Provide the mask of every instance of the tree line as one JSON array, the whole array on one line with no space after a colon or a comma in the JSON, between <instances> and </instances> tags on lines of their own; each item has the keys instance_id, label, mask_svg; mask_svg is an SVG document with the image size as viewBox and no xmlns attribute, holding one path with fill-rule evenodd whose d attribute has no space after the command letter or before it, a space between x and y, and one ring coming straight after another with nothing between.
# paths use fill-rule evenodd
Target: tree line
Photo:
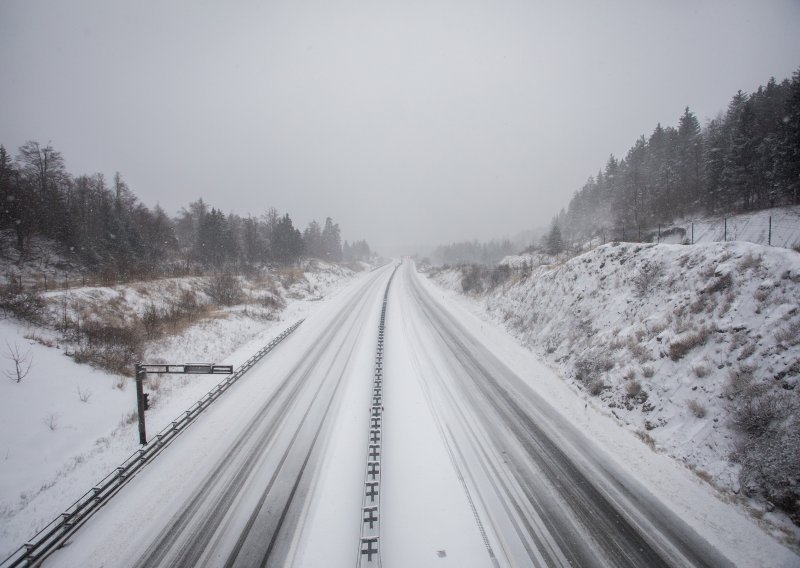
<instances>
[{"instance_id":1,"label":"tree line","mask_svg":"<svg viewBox=\"0 0 800 568\"><path fill-rule=\"evenodd\" d=\"M340 228L329 216L322 226L315 220L302 232L295 227L288 213L282 214L270 207L262 216L227 214L200 199L188 205L172 219L159 205L151 209L140 202L118 172L110 182L101 174L73 176L67 172L63 156L51 146L31 141L20 147L16 157L12 158L4 147L0 145L0 231L13 237L11 241L22 259L27 254L32 236L39 235L55 240L67 256L95 271L109 270L124 275L198 269L244 269L267 264L290 265L307 256L332 261L366 260L373 254L365 240L342 244Z\"/></svg>"},{"instance_id":2,"label":"tree line","mask_svg":"<svg viewBox=\"0 0 800 568\"><path fill-rule=\"evenodd\" d=\"M497 264L506 256L516 253L518 249L509 239L493 240L487 242L467 241L438 246L431 254L431 259L435 264L442 265L476 264L489 265Z\"/></svg>"},{"instance_id":3,"label":"tree line","mask_svg":"<svg viewBox=\"0 0 800 568\"><path fill-rule=\"evenodd\" d=\"M551 249L551 238L563 239L564 243L598 236L603 231L613 230L613 239L636 240L644 231L689 215L738 213L766 208L800 203L800 69L790 78L779 83L773 78L751 95L740 91L734 95L725 112L701 126L695 114L687 106L676 127L657 125L649 137L641 136L621 160L611 155L604 167L575 193L568 207L556 216L545 244Z\"/></svg>"}]
</instances>

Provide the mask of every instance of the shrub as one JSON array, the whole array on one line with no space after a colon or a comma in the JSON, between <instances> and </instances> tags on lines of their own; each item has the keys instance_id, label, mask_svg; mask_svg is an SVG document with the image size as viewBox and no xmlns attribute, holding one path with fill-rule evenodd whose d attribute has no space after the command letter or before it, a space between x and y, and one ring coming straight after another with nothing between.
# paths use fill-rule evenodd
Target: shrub
<instances>
[{"instance_id":1,"label":"shrub","mask_svg":"<svg viewBox=\"0 0 800 568\"><path fill-rule=\"evenodd\" d=\"M800 344L800 319L795 319L786 326L778 330L774 335L775 340L779 343L784 344L790 347Z\"/></svg>"},{"instance_id":2,"label":"shrub","mask_svg":"<svg viewBox=\"0 0 800 568\"><path fill-rule=\"evenodd\" d=\"M771 393L760 396L755 390L750 390L745 398L734 413L733 422L737 429L752 437L762 436L781 416L781 406L778 397Z\"/></svg>"},{"instance_id":3,"label":"shrub","mask_svg":"<svg viewBox=\"0 0 800 568\"><path fill-rule=\"evenodd\" d=\"M645 262L633 279L634 291L637 297L642 298L646 296L656 285L662 273L662 268L660 264L653 262Z\"/></svg>"},{"instance_id":4,"label":"shrub","mask_svg":"<svg viewBox=\"0 0 800 568\"><path fill-rule=\"evenodd\" d=\"M629 398L633 398L639 395L642 389L641 384L639 381L634 380L626 384L625 391L626 389L626 394Z\"/></svg>"},{"instance_id":5,"label":"shrub","mask_svg":"<svg viewBox=\"0 0 800 568\"><path fill-rule=\"evenodd\" d=\"M651 378L653 377L655 373L655 368L650 365L646 365L642 367L642 373L645 378Z\"/></svg>"},{"instance_id":6,"label":"shrub","mask_svg":"<svg viewBox=\"0 0 800 568\"><path fill-rule=\"evenodd\" d=\"M494 288L500 285L505 282L510 278L511 272L511 268L507 264L503 264L498 266L490 271L490 287Z\"/></svg>"},{"instance_id":7,"label":"shrub","mask_svg":"<svg viewBox=\"0 0 800 568\"><path fill-rule=\"evenodd\" d=\"M86 363L117 373L129 376L133 374L133 365L141 359L144 339L144 333L137 323L127 324L110 324L93 321L89 321L82 326L79 334L80 344L74 355L75 362Z\"/></svg>"},{"instance_id":8,"label":"shrub","mask_svg":"<svg viewBox=\"0 0 800 568\"><path fill-rule=\"evenodd\" d=\"M732 369L729 373L728 383L723 390L723 395L730 399L732 399L748 392L751 388L754 377L754 367L743 364Z\"/></svg>"},{"instance_id":9,"label":"shrub","mask_svg":"<svg viewBox=\"0 0 800 568\"><path fill-rule=\"evenodd\" d=\"M695 417L699 418L703 418L706 414L706 410L704 406L699 402L695 399L691 399L687 401L687 405L689 409L694 415Z\"/></svg>"},{"instance_id":10,"label":"shrub","mask_svg":"<svg viewBox=\"0 0 800 568\"><path fill-rule=\"evenodd\" d=\"M589 383L588 388L589 393L593 396L597 396L603 391L605 387L605 383L600 379L596 379Z\"/></svg>"},{"instance_id":11,"label":"shrub","mask_svg":"<svg viewBox=\"0 0 800 568\"><path fill-rule=\"evenodd\" d=\"M158 336L160 320L161 320L161 315L154 304L150 303L145 309L141 317L141 321L144 328L144 332L147 339L153 339Z\"/></svg>"},{"instance_id":12,"label":"shrub","mask_svg":"<svg viewBox=\"0 0 800 568\"><path fill-rule=\"evenodd\" d=\"M672 342L669 347L669 356L674 361L678 361L690 351L696 347L703 345L706 342L710 332L709 332L708 328L701 327L697 332L687 335L680 339Z\"/></svg>"},{"instance_id":13,"label":"shrub","mask_svg":"<svg viewBox=\"0 0 800 568\"><path fill-rule=\"evenodd\" d=\"M742 257L739 263L739 268L741 271L745 271L749 269L757 269L761 266L763 259L761 254L755 255L751 253L748 253Z\"/></svg>"},{"instance_id":14,"label":"shrub","mask_svg":"<svg viewBox=\"0 0 800 568\"><path fill-rule=\"evenodd\" d=\"M704 378L710 374L710 368L704 363L699 363L692 365L692 370L697 378Z\"/></svg>"},{"instance_id":15,"label":"shrub","mask_svg":"<svg viewBox=\"0 0 800 568\"><path fill-rule=\"evenodd\" d=\"M479 294L483 292L484 288L482 280L482 271L480 266L474 265L462 269L463 276L461 282L463 292L468 293L472 292Z\"/></svg>"},{"instance_id":16,"label":"shrub","mask_svg":"<svg viewBox=\"0 0 800 568\"><path fill-rule=\"evenodd\" d=\"M732 458L741 465L739 480L746 495L753 496L759 494L787 513L796 524L800 525L800 420L796 403L783 401L773 397L765 397L737 413L737 427L751 428L742 430L742 436L738 442ZM769 414L773 414L773 420L765 420ZM778 416L787 418L775 420Z\"/></svg>"},{"instance_id":17,"label":"shrub","mask_svg":"<svg viewBox=\"0 0 800 568\"><path fill-rule=\"evenodd\" d=\"M225 273L212 276L205 289L206 293L219 305L228 306L234 305L240 303L243 297L244 292L239 278L231 274Z\"/></svg>"},{"instance_id":18,"label":"shrub","mask_svg":"<svg viewBox=\"0 0 800 568\"><path fill-rule=\"evenodd\" d=\"M583 353L577 357L573 365L575 373L576 380L589 384L599 379L601 374L613 369L614 365L614 361L604 353L599 353L595 350L590 350Z\"/></svg>"},{"instance_id":19,"label":"shrub","mask_svg":"<svg viewBox=\"0 0 800 568\"><path fill-rule=\"evenodd\" d=\"M7 315L12 315L22 320L34 322L38 322L43 314L45 307L45 303L38 291L34 290L30 290L26 291L12 278L7 286L0 287L0 309Z\"/></svg>"},{"instance_id":20,"label":"shrub","mask_svg":"<svg viewBox=\"0 0 800 568\"><path fill-rule=\"evenodd\" d=\"M729 272L725 274L720 276L719 276L704 289L705 293L711 294L725 290L729 288L733 285L733 279Z\"/></svg>"}]
</instances>

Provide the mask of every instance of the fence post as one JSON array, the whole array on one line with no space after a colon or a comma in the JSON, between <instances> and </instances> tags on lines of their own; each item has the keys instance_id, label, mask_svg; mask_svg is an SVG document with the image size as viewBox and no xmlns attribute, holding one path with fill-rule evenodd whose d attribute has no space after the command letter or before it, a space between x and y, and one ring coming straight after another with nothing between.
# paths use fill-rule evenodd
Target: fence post
<instances>
[{"instance_id":1,"label":"fence post","mask_svg":"<svg viewBox=\"0 0 800 568\"><path fill-rule=\"evenodd\" d=\"M727 218L724 218L724 241L727 242Z\"/></svg>"},{"instance_id":2,"label":"fence post","mask_svg":"<svg viewBox=\"0 0 800 568\"><path fill-rule=\"evenodd\" d=\"M694 224L692 221L691 226L691 244L694 244Z\"/></svg>"},{"instance_id":3,"label":"fence post","mask_svg":"<svg viewBox=\"0 0 800 568\"><path fill-rule=\"evenodd\" d=\"M659 223L658 227L658 231L657 242L660 243L661 223L660 225Z\"/></svg>"}]
</instances>

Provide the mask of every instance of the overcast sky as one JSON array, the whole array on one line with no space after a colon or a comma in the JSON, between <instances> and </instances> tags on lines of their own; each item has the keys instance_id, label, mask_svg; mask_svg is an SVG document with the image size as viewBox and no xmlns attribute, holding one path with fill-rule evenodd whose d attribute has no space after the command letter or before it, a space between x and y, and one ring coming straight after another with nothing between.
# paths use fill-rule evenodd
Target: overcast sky
<instances>
[{"instance_id":1,"label":"overcast sky","mask_svg":"<svg viewBox=\"0 0 800 568\"><path fill-rule=\"evenodd\" d=\"M147 206L159 204L172 214L199 197L226 212L261 214L270 205L290 214L301 229L313 218L334 217L347 240L366 238L372 245L392 254L416 245L505 236L546 224L612 153L622 157L640 134L650 133L657 122L673 126L687 104L704 121L724 109L736 90L753 91L772 76L783 80L800 66L800 0L647 0L613 1L464 0L221 2L0 1L0 142L13 153L25 140L51 141L73 174L118 171Z\"/></svg>"}]
</instances>

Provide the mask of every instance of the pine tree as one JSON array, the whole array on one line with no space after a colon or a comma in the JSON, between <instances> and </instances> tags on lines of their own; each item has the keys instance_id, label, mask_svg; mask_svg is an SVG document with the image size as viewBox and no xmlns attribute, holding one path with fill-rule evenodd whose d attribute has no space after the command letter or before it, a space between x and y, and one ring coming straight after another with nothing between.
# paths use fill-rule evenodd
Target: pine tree
<instances>
[{"instance_id":1,"label":"pine tree","mask_svg":"<svg viewBox=\"0 0 800 568\"><path fill-rule=\"evenodd\" d=\"M561 231L557 223L554 221L546 239L545 248L547 253L554 256L560 254L564 249L564 243L563 243Z\"/></svg>"}]
</instances>

